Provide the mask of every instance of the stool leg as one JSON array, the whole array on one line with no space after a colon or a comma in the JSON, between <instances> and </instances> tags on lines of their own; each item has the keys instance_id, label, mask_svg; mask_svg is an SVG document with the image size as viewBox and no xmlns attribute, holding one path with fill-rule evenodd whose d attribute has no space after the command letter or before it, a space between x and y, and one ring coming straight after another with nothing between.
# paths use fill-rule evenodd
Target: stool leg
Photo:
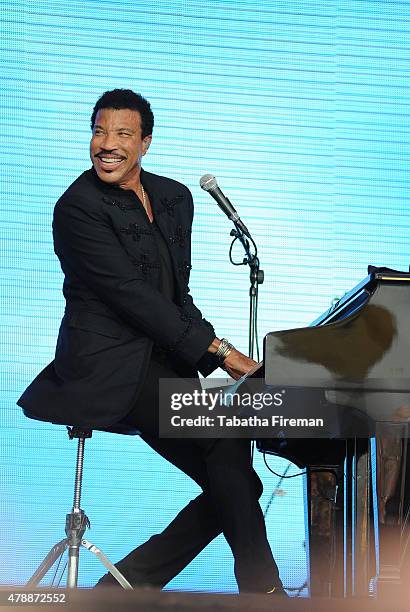
<instances>
[{"instance_id":1,"label":"stool leg","mask_svg":"<svg viewBox=\"0 0 410 612\"><path fill-rule=\"evenodd\" d=\"M26 584L25 587L33 587L37 586L45 575L54 564L58 558L63 555L67 547L67 538L54 545L47 555Z\"/></svg>"},{"instance_id":2,"label":"stool leg","mask_svg":"<svg viewBox=\"0 0 410 612\"><path fill-rule=\"evenodd\" d=\"M129 590L134 588L108 558L100 549L90 542L86 540L82 540L82 546L91 552L95 554L98 559L102 562L104 566L108 569L111 574L123 588Z\"/></svg>"}]
</instances>

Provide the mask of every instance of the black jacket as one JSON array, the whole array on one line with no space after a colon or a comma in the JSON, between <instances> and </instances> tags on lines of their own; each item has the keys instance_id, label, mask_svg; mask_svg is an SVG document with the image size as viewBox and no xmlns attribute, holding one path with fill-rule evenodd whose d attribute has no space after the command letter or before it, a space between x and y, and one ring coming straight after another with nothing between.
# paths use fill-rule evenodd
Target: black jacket
<instances>
[{"instance_id":1,"label":"black jacket","mask_svg":"<svg viewBox=\"0 0 410 612\"><path fill-rule=\"evenodd\" d=\"M102 182L92 168L85 172L69 187L56 204L53 225L54 247L65 276L63 292L66 299L66 309L60 328L54 361L43 370L25 391L18 402L28 415L53 422L91 427L105 427L117 422L131 409L143 380L154 344L170 353L178 363L179 372L185 376L196 376L198 368L205 376L217 367L216 359L207 350L215 335L212 325L205 320L190 297L188 285L191 262L191 228L193 216L192 196L186 186L172 180L141 170L141 181L150 199L157 224L169 246L175 281L175 303L158 292L160 270L156 242L146 214L134 193Z\"/></svg>"}]
</instances>

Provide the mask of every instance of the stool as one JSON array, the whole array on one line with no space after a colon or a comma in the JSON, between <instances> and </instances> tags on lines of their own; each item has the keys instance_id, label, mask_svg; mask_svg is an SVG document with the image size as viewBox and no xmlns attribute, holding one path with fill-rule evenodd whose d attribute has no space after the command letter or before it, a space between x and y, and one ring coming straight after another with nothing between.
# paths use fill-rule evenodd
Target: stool
<instances>
[{"instance_id":1,"label":"stool","mask_svg":"<svg viewBox=\"0 0 410 612\"><path fill-rule=\"evenodd\" d=\"M54 545L26 584L27 588L37 586L41 580L58 559L61 559L67 548L68 551L67 588L76 588L78 580L79 556L80 546L95 554L106 568L124 589L133 589L132 585L125 578L102 551L92 543L83 538L86 529L90 527L90 522L86 514L80 507L82 484L84 453L85 440L92 437L92 430L73 426L67 426L68 434L70 439L78 438L73 507L70 513L66 515L65 533L67 537ZM104 431L134 435L139 432L128 430L121 427L108 428Z\"/></svg>"}]
</instances>

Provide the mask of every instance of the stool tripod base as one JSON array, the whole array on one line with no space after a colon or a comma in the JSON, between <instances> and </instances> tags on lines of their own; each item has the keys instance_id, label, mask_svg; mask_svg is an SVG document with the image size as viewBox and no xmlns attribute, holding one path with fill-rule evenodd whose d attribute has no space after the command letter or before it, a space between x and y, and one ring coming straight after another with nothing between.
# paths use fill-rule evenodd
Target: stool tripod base
<instances>
[{"instance_id":1,"label":"stool tripod base","mask_svg":"<svg viewBox=\"0 0 410 612\"><path fill-rule=\"evenodd\" d=\"M72 510L66 517L65 533L67 537L54 545L25 586L30 587L37 586L57 560L61 558L64 553L68 548L67 588L76 588L78 581L79 551L82 546L94 554L102 563L120 585L125 589L134 589L131 585L100 549L83 538L86 529L90 527L90 521L80 506L82 483L85 439L91 438L93 431L79 427L67 427L69 439L78 439L76 470L74 489L74 498Z\"/></svg>"},{"instance_id":2,"label":"stool tripod base","mask_svg":"<svg viewBox=\"0 0 410 612\"><path fill-rule=\"evenodd\" d=\"M67 588L76 588L78 579L78 563L80 546L95 554L105 567L122 587L128 590L133 589L132 586L115 566L101 550L92 543L82 538L86 527L89 526L89 521L86 515L80 510L80 514L73 512L67 515L66 520L66 529L67 537L54 545L27 583L26 587L36 587L42 579L60 557L68 550Z\"/></svg>"}]
</instances>

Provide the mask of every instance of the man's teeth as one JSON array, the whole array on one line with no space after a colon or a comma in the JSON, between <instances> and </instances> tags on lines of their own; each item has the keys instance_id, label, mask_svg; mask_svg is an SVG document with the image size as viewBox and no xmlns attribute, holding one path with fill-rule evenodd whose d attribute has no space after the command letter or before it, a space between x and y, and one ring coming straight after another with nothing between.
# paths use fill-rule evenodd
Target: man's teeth
<instances>
[{"instance_id":1,"label":"man's teeth","mask_svg":"<svg viewBox=\"0 0 410 612\"><path fill-rule=\"evenodd\" d=\"M118 163L122 161L122 158L112 158L100 157L101 160L105 163Z\"/></svg>"}]
</instances>

